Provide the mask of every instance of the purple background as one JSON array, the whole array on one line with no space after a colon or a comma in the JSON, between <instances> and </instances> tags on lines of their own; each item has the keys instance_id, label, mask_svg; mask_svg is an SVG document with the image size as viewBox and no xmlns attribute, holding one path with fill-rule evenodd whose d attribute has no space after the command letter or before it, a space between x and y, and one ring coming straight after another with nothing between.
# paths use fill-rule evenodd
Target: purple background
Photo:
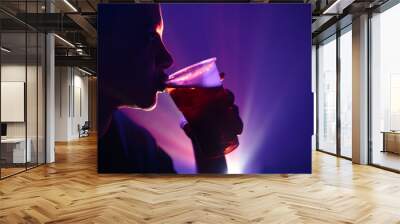
<instances>
[{"instance_id":1,"label":"purple background","mask_svg":"<svg viewBox=\"0 0 400 224\"><path fill-rule=\"evenodd\" d=\"M239 138L241 144L239 148L227 155L229 173L311 173L311 141L313 122L313 111L311 87L311 10L309 5L302 4L163 4L161 6L164 22L164 30L163 41L174 59L174 65L167 71L172 72L186 66L211 57L217 57L217 67L226 74L224 86L232 90L236 97L236 103L240 109L240 114L244 122L244 132ZM167 94L160 94L157 108L150 112L128 109L123 110L132 119L149 129L163 149L173 158L175 167L179 173L195 173L194 160L190 142L179 127L179 113Z\"/></svg>"}]
</instances>

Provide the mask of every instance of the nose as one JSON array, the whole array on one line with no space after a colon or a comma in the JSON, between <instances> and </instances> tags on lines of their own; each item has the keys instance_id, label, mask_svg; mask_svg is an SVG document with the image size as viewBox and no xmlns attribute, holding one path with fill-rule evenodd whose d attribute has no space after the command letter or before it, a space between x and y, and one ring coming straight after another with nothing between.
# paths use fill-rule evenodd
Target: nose
<instances>
[{"instance_id":1,"label":"nose","mask_svg":"<svg viewBox=\"0 0 400 224\"><path fill-rule=\"evenodd\" d=\"M173 61L172 57L167 50L163 43L161 43L161 45L157 58L157 65L162 69L166 69L168 68L172 65Z\"/></svg>"}]
</instances>

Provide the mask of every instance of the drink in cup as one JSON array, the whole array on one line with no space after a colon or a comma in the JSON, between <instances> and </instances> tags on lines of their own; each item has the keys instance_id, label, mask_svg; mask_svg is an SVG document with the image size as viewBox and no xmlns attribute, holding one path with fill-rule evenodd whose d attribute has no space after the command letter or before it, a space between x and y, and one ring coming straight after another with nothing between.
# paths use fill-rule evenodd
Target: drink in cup
<instances>
[{"instance_id":1,"label":"drink in cup","mask_svg":"<svg viewBox=\"0 0 400 224\"><path fill-rule=\"evenodd\" d=\"M207 110L211 107L217 107L221 105L215 104L218 94L224 94L224 89L222 85L222 79L215 62L217 58L210 58L182 69L170 75L166 83L167 91L171 96L177 106L184 116L187 123L183 125L183 130L188 131L184 128L192 128L191 137L195 147L201 151L204 156L209 157L220 157L234 150L239 144L237 136L224 136L223 126L228 124L224 124L222 119L216 119L219 117L207 114L216 110ZM220 128L209 130L210 125L205 124L201 119L205 116L215 118L207 121L215 123L223 122L215 126Z\"/></svg>"}]
</instances>

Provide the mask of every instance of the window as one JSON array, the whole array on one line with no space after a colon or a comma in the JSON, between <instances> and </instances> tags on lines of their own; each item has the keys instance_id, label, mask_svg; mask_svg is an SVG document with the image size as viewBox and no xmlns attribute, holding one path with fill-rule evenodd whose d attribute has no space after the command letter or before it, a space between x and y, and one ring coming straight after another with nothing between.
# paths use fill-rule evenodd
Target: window
<instances>
[{"instance_id":1,"label":"window","mask_svg":"<svg viewBox=\"0 0 400 224\"><path fill-rule=\"evenodd\" d=\"M400 21L400 5L397 5L381 13L374 14L371 20L371 87L371 105L370 118L371 122L370 129L372 145L370 157L373 164L397 170L400 170L400 75L400 65L399 61L400 55L400 31L398 25L398 21Z\"/></svg>"},{"instance_id":2,"label":"window","mask_svg":"<svg viewBox=\"0 0 400 224\"><path fill-rule=\"evenodd\" d=\"M345 157L352 158L352 37L351 26L350 26L343 31L340 37L340 145L340 154Z\"/></svg>"},{"instance_id":3,"label":"window","mask_svg":"<svg viewBox=\"0 0 400 224\"><path fill-rule=\"evenodd\" d=\"M318 52L318 115L318 142L317 149L332 153L336 153L336 125L336 79L337 75L336 68L336 37L334 36L318 46Z\"/></svg>"}]
</instances>

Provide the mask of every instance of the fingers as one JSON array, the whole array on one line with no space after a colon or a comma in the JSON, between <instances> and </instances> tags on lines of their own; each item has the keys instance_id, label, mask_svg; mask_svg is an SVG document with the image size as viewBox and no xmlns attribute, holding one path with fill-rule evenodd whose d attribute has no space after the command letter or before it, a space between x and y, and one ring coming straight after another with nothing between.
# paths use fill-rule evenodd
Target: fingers
<instances>
[{"instance_id":1,"label":"fingers","mask_svg":"<svg viewBox=\"0 0 400 224\"><path fill-rule=\"evenodd\" d=\"M218 75L220 75L220 80L223 81L225 77L225 73L223 72L222 72Z\"/></svg>"},{"instance_id":2,"label":"fingers","mask_svg":"<svg viewBox=\"0 0 400 224\"><path fill-rule=\"evenodd\" d=\"M233 104L230 108L231 112L232 110L234 114L239 115L239 109L237 105L235 104Z\"/></svg>"},{"instance_id":3,"label":"fingers","mask_svg":"<svg viewBox=\"0 0 400 224\"><path fill-rule=\"evenodd\" d=\"M239 109L237 105L233 105L231 108L232 118L233 128L235 131L236 135L238 135L242 133L243 129L243 122L241 118L240 117L239 113Z\"/></svg>"},{"instance_id":4,"label":"fingers","mask_svg":"<svg viewBox=\"0 0 400 224\"><path fill-rule=\"evenodd\" d=\"M232 105L228 110L226 114L225 120L226 124L226 128L230 135L236 135L234 136L241 134L243 130L243 123L241 119L239 114L239 110L237 105Z\"/></svg>"},{"instance_id":5,"label":"fingers","mask_svg":"<svg viewBox=\"0 0 400 224\"><path fill-rule=\"evenodd\" d=\"M211 116L215 116L216 120L214 120L216 124L220 123L220 126L228 136L235 136L241 134L243 130L243 123L241 119L239 114L239 110L238 106L234 104L235 98L233 93L229 89L225 89L219 92L217 99L213 104L215 107L209 109L212 111Z\"/></svg>"},{"instance_id":6,"label":"fingers","mask_svg":"<svg viewBox=\"0 0 400 224\"><path fill-rule=\"evenodd\" d=\"M191 130L183 128L184 130L189 137L196 136L201 144L210 145L228 145L235 140L237 141L237 135L241 134L243 130L243 123L240 117L238 106L234 104L235 98L234 94L228 89L219 88L219 89L204 91L203 93L207 97L199 97L195 98L197 103L201 105L192 110L193 107L190 107L180 108L189 122ZM201 99L204 101L199 103ZM185 111L185 108L189 110Z\"/></svg>"},{"instance_id":7,"label":"fingers","mask_svg":"<svg viewBox=\"0 0 400 224\"><path fill-rule=\"evenodd\" d=\"M233 92L228 89L225 89L226 99L228 104L234 104L234 102L235 98Z\"/></svg>"},{"instance_id":8,"label":"fingers","mask_svg":"<svg viewBox=\"0 0 400 224\"><path fill-rule=\"evenodd\" d=\"M190 123L187 123L181 126L181 127L187 136L192 139L193 135L193 133L192 129L189 124Z\"/></svg>"},{"instance_id":9,"label":"fingers","mask_svg":"<svg viewBox=\"0 0 400 224\"><path fill-rule=\"evenodd\" d=\"M216 104L217 104L222 107L229 107L234 104L234 102L235 98L233 93L230 90L226 89L220 89L222 90L218 91L216 95L214 95L213 99L213 103Z\"/></svg>"}]
</instances>

